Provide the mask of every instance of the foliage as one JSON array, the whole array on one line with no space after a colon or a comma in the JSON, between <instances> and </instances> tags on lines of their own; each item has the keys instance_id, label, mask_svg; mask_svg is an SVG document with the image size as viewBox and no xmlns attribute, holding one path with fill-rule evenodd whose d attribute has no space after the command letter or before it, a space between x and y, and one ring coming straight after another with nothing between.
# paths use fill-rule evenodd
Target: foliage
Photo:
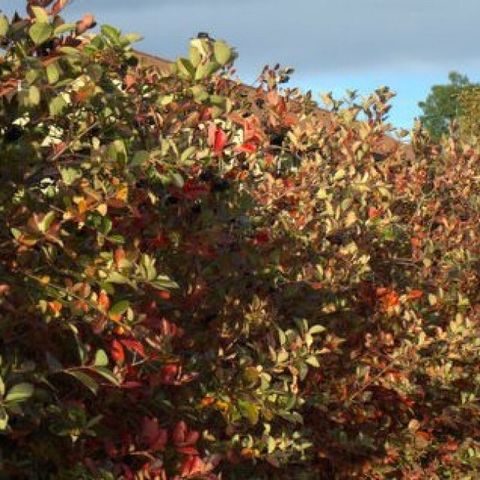
<instances>
[{"instance_id":1,"label":"foliage","mask_svg":"<svg viewBox=\"0 0 480 480\"><path fill-rule=\"evenodd\" d=\"M266 67L256 88L248 89L230 78L235 53L227 44L204 38L193 41L188 57L178 60L170 74L138 67L130 45L136 38L104 25L96 35L86 33L95 22L90 15L75 24L64 24L59 15L65 1L30 2L28 17L0 18L2 53L0 64L1 221L0 226L0 465L5 478L56 479L354 479L474 479L480 467L479 275L480 149L453 136L438 146L419 126L412 134L414 157L403 146L378 154L391 129L384 121L391 92L382 88L363 101L352 95L343 105L326 95L331 114L317 110L309 95L280 87L291 71Z\"/></svg>"},{"instance_id":2,"label":"foliage","mask_svg":"<svg viewBox=\"0 0 480 480\"><path fill-rule=\"evenodd\" d=\"M459 96L461 114L459 122L462 135L466 137L479 137L480 133L480 86L471 86L468 88L463 89Z\"/></svg>"},{"instance_id":3,"label":"foliage","mask_svg":"<svg viewBox=\"0 0 480 480\"><path fill-rule=\"evenodd\" d=\"M431 134L435 140L439 140L442 135L448 134L450 125L454 120L458 120L462 115L462 105L464 104L459 97L461 93L470 90L473 85L467 77L456 72L450 72L449 77L449 83L445 85L434 85L425 101L419 103L419 107L424 111L421 119L425 127Z\"/></svg>"}]
</instances>

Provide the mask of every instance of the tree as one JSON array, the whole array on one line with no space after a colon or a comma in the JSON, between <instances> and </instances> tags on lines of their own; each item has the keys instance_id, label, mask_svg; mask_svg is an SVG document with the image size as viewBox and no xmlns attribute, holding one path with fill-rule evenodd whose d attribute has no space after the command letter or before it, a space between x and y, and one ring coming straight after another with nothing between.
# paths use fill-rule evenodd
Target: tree
<instances>
[{"instance_id":1,"label":"tree","mask_svg":"<svg viewBox=\"0 0 480 480\"><path fill-rule=\"evenodd\" d=\"M480 86L473 85L462 90L459 96L460 109L461 111L459 121L462 136L466 138L473 137L480 137Z\"/></svg>"},{"instance_id":2,"label":"tree","mask_svg":"<svg viewBox=\"0 0 480 480\"><path fill-rule=\"evenodd\" d=\"M430 132L433 138L437 140L444 134L448 133L448 129L450 124L454 119L458 119L461 111L461 104L459 100L459 94L472 84L467 76L454 71L449 73L449 84L445 85L434 85L425 101L419 102L419 106L423 111L423 115L420 117L424 125Z\"/></svg>"}]
</instances>

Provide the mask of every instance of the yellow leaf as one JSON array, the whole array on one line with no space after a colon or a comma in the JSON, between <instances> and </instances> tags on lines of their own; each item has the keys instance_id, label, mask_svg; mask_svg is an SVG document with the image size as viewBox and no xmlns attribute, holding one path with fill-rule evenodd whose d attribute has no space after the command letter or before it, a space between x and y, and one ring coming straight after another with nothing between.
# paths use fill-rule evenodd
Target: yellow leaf
<instances>
[{"instance_id":1,"label":"yellow leaf","mask_svg":"<svg viewBox=\"0 0 480 480\"><path fill-rule=\"evenodd\" d=\"M85 199L82 199L78 204L78 213L81 214L82 214L88 211L88 205Z\"/></svg>"},{"instance_id":2,"label":"yellow leaf","mask_svg":"<svg viewBox=\"0 0 480 480\"><path fill-rule=\"evenodd\" d=\"M107 214L108 208L107 204L102 203L104 204L99 205L96 210L103 216L105 216Z\"/></svg>"},{"instance_id":3,"label":"yellow leaf","mask_svg":"<svg viewBox=\"0 0 480 480\"><path fill-rule=\"evenodd\" d=\"M350 227L352 225L357 221L357 217L355 212L353 210L348 213L346 218L345 221L345 225L346 227Z\"/></svg>"},{"instance_id":4,"label":"yellow leaf","mask_svg":"<svg viewBox=\"0 0 480 480\"><path fill-rule=\"evenodd\" d=\"M115 196L116 199L121 201L126 202L128 198L128 186L124 185L120 187Z\"/></svg>"}]
</instances>

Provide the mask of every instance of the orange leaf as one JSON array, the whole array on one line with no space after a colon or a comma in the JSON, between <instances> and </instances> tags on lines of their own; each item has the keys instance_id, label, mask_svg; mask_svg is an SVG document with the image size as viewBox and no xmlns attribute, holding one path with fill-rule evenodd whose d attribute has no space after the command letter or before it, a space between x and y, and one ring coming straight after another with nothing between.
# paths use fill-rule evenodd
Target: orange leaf
<instances>
[{"instance_id":1,"label":"orange leaf","mask_svg":"<svg viewBox=\"0 0 480 480\"><path fill-rule=\"evenodd\" d=\"M122 260L124 260L126 256L125 253L124 249L122 247L118 247L115 251L114 256L115 263L118 269L119 267L120 269Z\"/></svg>"},{"instance_id":2,"label":"orange leaf","mask_svg":"<svg viewBox=\"0 0 480 480\"><path fill-rule=\"evenodd\" d=\"M206 407L212 405L214 402L215 404L215 399L213 397L207 396L201 400L201 405L202 407Z\"/></svg>"},{"instance_id":3,"label":"orange leaf","mask_svg":"<svg viewBox=\"0 0 480 480\"><path fill-rule=\"evenodd\" d=\"M415 300L420 299L424 295L422 290L413 290L408 293L408 299L411 300Z\"/></svg>"},{"instance_id":4,"label":"orange leaf","mask_svg":"<svg viewBox=\"0 0 480 480\"><path fill-rule=\"evenodd\" d=\"M98 298L98 304L101 309L102 310L106 312L110 307L110 300L107 293L106 292L102 290L99 295Z\"/></svg>"},{"instance_id":5,"label":"orange leaf","mask_svg":"<svg viewBox=\"0 0 480 480\"><path fill-rule=\"evenodd\" d=\"M63 307L62 303L58 302L60 301L55 300L55 301L48 302L48 305L52 312L56 315L58 315L61 311Z\"/></svg>"}]
</instances>

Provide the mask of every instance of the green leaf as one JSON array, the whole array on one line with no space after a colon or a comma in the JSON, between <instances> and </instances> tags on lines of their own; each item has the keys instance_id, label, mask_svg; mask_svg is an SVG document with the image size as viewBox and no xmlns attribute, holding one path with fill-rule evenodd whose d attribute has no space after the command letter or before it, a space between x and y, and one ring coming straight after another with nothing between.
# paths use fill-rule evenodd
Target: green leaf
<instances>
[{"instance_id":1,"label":"green leaf","mask_svg":"<svg viewBox=\"0 0 480 480\"><path fill-rule=\"evenodd\" d=\"M120 39L120 31L112 26L108 25L103 25L101 28L101 33L111 41L114 43L118 43Z\"/></svg>"},{"instance_id":2,"label":"green leaf","mask_svg":"<svg viewBox=\"0 0 480 480\"><path fill-rule=\"evenodd\" d=\"M40 103L41 97L40 90L34 85L33 85L29 87L28 94L29 101L30 105L34 107L39 105Z\"/></svg>"},{"instance_id":3,"label":"green leaf","mask_svg":"<svg viewBox=\"0 0 480 480\"><path fill-rule=\"evenodd\" d=\"M60 77L60 73L58 64L56 63L51 63L46 67L46 71L47 79L50 85L57 83Z\"/></svg>"},{"instance_id":4,"label":"green leaf","mask_svg":"<svg viewBox=\"0 0 480 480\"><path fill-rule=\"evenodd\" d=\"M5 408L1 407L0 408L0 431L1 431L5 430L8 424L8 420L9 420L8 414Z\"/></svg>"},{"instance_id":5,"label":"green leaf","mask_svg":"<svg viewBox=\"0 0 480 480\"><path fill-rule=\"evenodd\" d=\"M279 412L278 415L288 421L292 423L296 423L303 424L303 417L297 412Z\"/></svg>"},{"instance_id":6,"label":"green leaf","mask_svg":"<svg viewBox=\"0 0 480 480\"><path fill-rule=\"evenodd\" d=\"M307 358L306 361L307 364L313 367L318 368L320 367L320 364L318 360L315 356L311 356Z\"/></svg>"},{"instance_id":7,"label":"green leaf","mask_svg":"<svg viewBox=\"0 0 480 480\"><path fill-rule=\"evenodd\" d=\"M241 415L248 420L251 425L257 425L259 418L259 410L257 406L250 402L244 400L238 399L237 404L238 408Z\"/></svg>"},{"instance_id":8,"label":"green leaf","mask_svg":"<svg viewBox=\"0 0 480 480\"><path fill-rule=\"evenodd\" d=\"M201 53L197 47L193 45L190 45L189 50L189 59L191 63L194 67L197 67L200 63L202 59L202 57Z\"/></svg>"},{"instance_id":9,"label":"green leaf","mask_svg":"<svg viewBox=\"0 0 480 480\"><path fill-rule=\"evenodd\" d=\"M119 381L118 380L115 376L109 369L102 367L97 367L93 370L111 383L118 386L119 385Z\"/></svg>"},{"instance_id":10,"label":"green leaf","mask_svg":"<svg viewBox=\"0 0 480 480\"><path fill-rule=\"evenodd\" d=\"M54 29L54 35L57 36L67 32L70 32L75 30L76 26L74 23L65 23L58 26Z\"/></svg>"},{"instance_id":11,"label":"green leaf","mask_svg":"<svg viewBox=\"0 0 480 480\"><path fill-rule=\"evenodd\" d=\"M178 188L183 188L185 182L184 181L183 177L177 172L173 172L170 174L170 178L174 186L175 186Z\"/></svg>"},{"instance_id":12,"label":"green leaf","mask_svg":"<svg viewBox=\"0 0 480 480\"><path fill-rule=\"evenodd\" d=\"M132 159L129 164L129 165L134 167L137 166L141 166L145 164L149 159L150 155L148 151L140 150L135 153Z\"/></svg>"},{"instance_id":13,"label":"green leaf","mask_svg":"<svg viewBox=\"0 0 480 480\"><path fill-rule=\"evenodd\" d=\"M186 161L196 152L197 148L198 147L192 146L191 146L182 152L180 159L182 163Z\"/></svg>"},{"instance_id":14,"label":"green leaf","mask_svg":"<svg viewBox=\"0 0 480 480\"><path fill-rule=\"evenodd\" d=\"M49 40L53 34L53 30L52 26L48 23L44 22L36 22L30 27L29 32L30 37L36 45L40 45Z\"/></svg>"},{"instance_id":15,"label":"green leaf","mask_svg":"<svg viewBox=\"0 0 480 480\"><path fill-rule=\"evenodd\" d=\"M106 237L108 241L112 242L113 243L118 244L120 245L125 243L125 241L124 237L118 234L114 234L116 235L113 235Z\"/></svg>"},{"instance_id":16,"label":"green leaf","mask_svg":"<svg viewBox=\"0 0 480 480\"><path fill-rule=\"evenodd\" d=\"M41 23L48 23L49 21L49 17L47 12L44 8L37 6L32 6L31 8L35 16L37 21Z\"/></svg>"},{"instance_id":17,"label":"green leaf","mask_svg":"<svg viewBox=\"0 0 480 480\"><path fill-rule=\"evenodd\" d=\"M70 56L80 56L82 52L78 49L73 47L65 46L59 48L59 52L65 55Z\"/></svg>"},{"instance_id":18,"label":"green leaf","mask_svg":"<svg viewBox=\"0 0 480 480\"><path fill-rule=\"evenodd\" d=\"M10 389L5 397L5 403L20 403L25 401L33 395L34 389L33 385L26 383L19 383Z\"/></svg>"},{"instance_id":19,"label":"green leaf","mask_svg":"<svg viewBox=\"0 0 480 480\"><path fill-rule=\"evenodd\" d=\"M211 103L220 107L224 107L226 103L226 98L225 96L217 95L210 95L209 98Z\"/></svg>"},{"instance_id":20,"label":"green leaf","mask_svg":"<svg viewBox=\"0 0 480 480\"><path fill-rule=\"evenodd\" d=\"M114 304L111 308L109 312L110 315L121 315L127 311L130 306L130 302L126 300L122 300Z\"/></svg>"},{"instance_id":21,"label":"green leaf","mask_svg":"<svg viewBox=\"0 0 480 480\"><path fill-rule=\"evenodd\" d=\"M76 169L72 167L68 167L64 168L59 168L60 172L63 182L68 186L72 185L74 182L82 177L82 171L78 169Z\"/></svg>"},{"instance_id":22,"label":"green leaf","mask_svg":"<svg viewBox=\"0 0 480 480\"><path fill-rule=\"evenodd\" d=\"M120 139L117 139L110 143L107 151L109 158L115 161L119 161L125 164L127 159L127 148L124 141Z\"/></svg>"},{"instance_id":23,"label":"green leaf","mask_svg":"<svg viewBox=\"0 0 480 480\"><path fill-rule=\"evenodd\" d=\"M142 40L143 38L140 34L136 33L129 33L122 36L121 39L125 41L129 44L137 43L138 42Z\"/></svg>"},{"instance_id":24,"label":"green leaf","mask_svg":"<svg viewBox=\"0 0 480 480\"><path fill-rule=\"evenodd\" d=\"M109 360L107 355L105 351L101 349L98 349L96 353L94 363L95 366L100 367L105 367L109 364Z\"/></svg>"},{"instance_id":25,"label":"green leaf","mask_svg":"<svg viewBox=\"0 0 480 480\"><path fill-rule=\"evenodd\" d=\"M313 325L309 330L309 334L312 335L318 334L323 332L327 329L324 326L320 325Z\"/></svg>"},{"instance_id":26,"label":"green leaf","mask_svg":"<svg viewBox=\"0 0 480 480\"><path fill-rule=\"evenodd\" d=\"M267 445L268 453L273 453L276 448L276 442L274 438L270 436L268 438Z\"/></svg>"},{"instance_id":27,"label":"green leaf","mask_svg":"<svg viewBox=\"0 0 480 480\"><path fill-rule=\"evenodd\" d=\"M120 284L129 284L129 279L125 276L121 274L118 272L111 272L107 278L104 280L109 283Z\"/></svg>"},{"instance_id":28,"label":"green leaf","mask_svg":"<svg viewBox=\"0 0 480 480\"><path fill-rule=\"evenodd\" d=\"M195 101L199 102L203 102L209 98L209 95L207 91L204 87L203 85L194 85L190 90L192 94L194 97Z\"/></svg>"},{"instance_id":29,"label":"green leaf","mask_svg":"<svg viewBox=\"0 0 480 480\"><path fill-rule=\"evenodd\" d=\"M183 78L186 79L190 79L194 78L195 74L195 69L190 61L186 59L182 58L181 58L177 60L175 64L178 70L179 75Z\"/></svg>"},{"instance_id":30,"label":"green leaf","mask_svg":"<svg viewBox=\"0 0 480 480\"><path fill-rule=\"evenodd\" d=\"M2 14L1 16L0 14L0 37L3 37L7 35L10 27L9 22L6 16Z\"/></svg>"},{"instance_id":31,"label":"green leaf","mask_svg":"<svg viewBox=\"0 0 480 480\"><path fill-rule=\"evenodd\" d=\"M3 397L5 393L5 385L3 380L1 376L0 377L0 396Z\"/></svg>"},{"instance_id":32,"label":"green leaf","mask_svg":"<svg viewBox=\"0 0 480 480\"><path fill-rule=\"evenodd\" d=\"M54 117L62 115L62 114L65 109L67 105L67 104L63 97L59 95L51 100L49 106L49 111L51 116Z\"/></svg>"},{"instance_id":33,"label":"green leaf","mask_svg":"<svg viewBox=\"0 0 480 480\"><path fill-rule=\"evenodd\" d=\"M91 377L85 373L81 371L77 370L70 370L64 372L76 378L79 381L86 387L95 395L98 393L99 388L99 384Z\"/></svg>"},{"instance_id":34,"label":"green leaf","mask_svg":"<svg viewBox=\"0 0 480 480\"><path fill-rule=\"evenodd\" d=\"M50 211L46 214L41 221L39 221L37 225L40 232L45 233L46 233L55 219L56 215L55 212Z\"/></svg>"},{"instance_id":35,"label":"green leaf","mask_svg":"<svg viewBox=\"0 0 480 480\"><path fill-rule=\"evenodd\" d=\"M195 74L195 80L201 80L211 76L214 73L219 69L221 65L214 61L213 62L205 63L200 64L196 69Z\"/></svg>"},{"instance_id":36,"label":"green leaf","mask_svg":"<svg viewBox=\"0 0 480 480\"><path fill-rule=\"evenodd\" d=\"M153 281L157 276L157 271L155 265L155 259L154 259L148 255L144 254L142 256L139 268L139 274L142 276L144 280L149 281Z\"/></svg>"},{"instance_id":37,"label":"green leaf","mask_svg":"<svg viewBox=\"0 0 480 480\"><path fill-rule=\"evenodd\" d=\"M222 41L215 41L214 46L214 53L216 61L221 65L224 66L230 62L233 56L233 49L224 42Z\"/></svg>"},{"instance_id":38,"label":"green leaf","mask_svg":"<svg viewBox=\"0 0 480 480\"><path fill-rule=\"evenodd\" d=\"M162 290L175 289L179 288L179 287L178 283L177 283L168 277L169 276L160 275L152 282L151 283L152 286L158 289Z\"/></svg>"}]
</instances>

